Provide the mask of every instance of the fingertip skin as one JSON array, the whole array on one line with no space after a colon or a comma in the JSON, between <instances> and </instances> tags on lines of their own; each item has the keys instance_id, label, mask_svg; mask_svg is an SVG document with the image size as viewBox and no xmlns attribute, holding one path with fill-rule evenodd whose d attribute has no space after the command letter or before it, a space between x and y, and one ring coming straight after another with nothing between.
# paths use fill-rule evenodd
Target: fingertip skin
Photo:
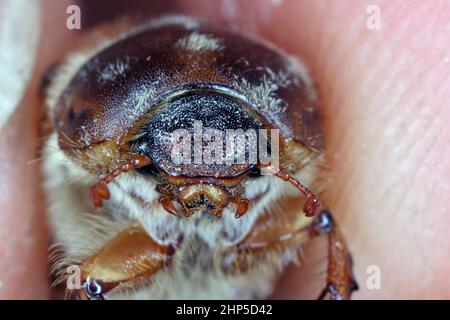
<instances>
[{"instance_id":1,"label":"fingertip skin","mask_svg":"<svg viewBox=\"0 0 450 320\"><path fill-rule=\"evenodd\" d=\"M41 98L39 94L39 88L44 71L48 65L53 64L73 39L65 25L66 9L70 1L59 1L43 0L42 4L40 25L45 37L41 33L36 50L36 63L31 74L15 112L0 130L0 250L0 299L50 299L50 284L48 268L48 249L50 242L44 208L44 196L42 192L42 178L38 159L41 146L40 131L40 123L42 119ZM24 26L33 13L27 11L32 10L34 4L26 3L26 10L20 12L19 19ZM5 77L6 81L11 81L10 75ZM21 60L16 55L14 61ZM27 53L32 55L31 50Z\"/></svg>"}]
</instances>

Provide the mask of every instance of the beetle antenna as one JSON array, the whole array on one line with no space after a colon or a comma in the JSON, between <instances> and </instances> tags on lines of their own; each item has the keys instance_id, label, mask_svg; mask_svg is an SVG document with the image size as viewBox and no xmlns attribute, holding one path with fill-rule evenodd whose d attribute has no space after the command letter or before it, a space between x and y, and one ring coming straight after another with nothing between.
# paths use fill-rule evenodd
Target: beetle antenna
<instances>
[{"instance_id":1,"label":"beetle antenna","mask_svg":"<svg viewBox=\"0 0 450 320\"><path fill-rule=\"evenodd\" d=\"M298 180L289 174L283 171L282 169L276 168L272 166L264 167L265 170L281 179L290 183L305 195L306 199L307 198L303 206L303 211L307 217L312 217L319 213L321 209L321 205L320 200L317 195L316 195L305 186Z\"/></svg>"},{"instance_id":2,"label":"beetle antenna","mask_svg":"<svg viewBox=\"0 0 450 320\"><path fill-rule=\"evenodd\" d=\"M108 174L102 179L92 186L90 193L90 199L95 207L103 207L103 200L107 200L110 198L110 194L107 185L111 182L121 174L129 171L135 169L151 164L151 160L149 157L141 155L134 155L128 160L118 168L114 170Z\"/></svg>"}]
</instances>

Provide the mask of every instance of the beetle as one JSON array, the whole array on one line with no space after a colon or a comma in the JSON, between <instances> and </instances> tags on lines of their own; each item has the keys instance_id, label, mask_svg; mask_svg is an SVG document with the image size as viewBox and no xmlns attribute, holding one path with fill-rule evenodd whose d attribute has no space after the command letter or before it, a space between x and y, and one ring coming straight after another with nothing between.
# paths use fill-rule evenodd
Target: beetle
<instances>
[{"instance_id":1,"label":"beetle","mask_svg":"<svg viewBox=\"0 0 450 320\"><path fill-rule=\"evenodd\" d=\"M251 35L244 35L231 28L182 16L168 16L136 24L127 22L107 27L97 33L94 43L70 56L51 78L46 99L52 129L44 145L46 182L49 205L49 215L56 241L53 269L60 282L68 279L67 266L78 266L80 284L67 289L67 296L82 299L127 298L139 299L190 298L267 298L276 278L288 263L296 259L299 246L315 236L328 236L328 260L327 283L319 298L348 299L357 286L352 273L351 257L344 240L330 212L325 210L314 190L321 191L324 161L324 137L321 129L317 98L312 82L304 65L275 46ZM241 155L248 156L257 145L268 145L267 155L277 156L277 163L262 161L259 148L256 161L224 161L223 153L235 140L227 140L227 144L217 144L231 129L246 149ZM217 147L210 155L219 156L209 162L205 153L211 142ZM176 146L186 151L177 162L173 152ZM289 205L294 199L304 201L303 208Z\"/></svg>"}]
</instances>

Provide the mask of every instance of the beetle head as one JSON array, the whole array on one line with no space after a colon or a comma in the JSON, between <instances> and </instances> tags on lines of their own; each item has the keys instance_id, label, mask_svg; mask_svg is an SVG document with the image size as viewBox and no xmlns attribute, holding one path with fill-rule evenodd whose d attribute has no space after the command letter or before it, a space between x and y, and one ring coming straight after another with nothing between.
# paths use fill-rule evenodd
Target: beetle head
<instances>
[{"instance_id":1,"label":"beetle head","mask_svg":"<svg viewBox=\"0 0 450 320\"><path fill-rule=\"evenodd\" d=\"M181 210L186 216L202 209L218 216L230 202L241 203L241 212L246 203L240 199L244 191L244 182L252 170L256 167L257 151L257 130L263 126L254 113L238 99L230 95L212 90L187 90L176 94L162 102L139 129L133 142L134 152L149 157L152 161L152 165L141 168L137 172L159 175L160 183L157 188L161 195L161 202L168 211L175 214ZM237 152L242 152L243 159L236 159ZM177 200L179 209L175 207L171 200Z\"/></svg>"}]
</instances>

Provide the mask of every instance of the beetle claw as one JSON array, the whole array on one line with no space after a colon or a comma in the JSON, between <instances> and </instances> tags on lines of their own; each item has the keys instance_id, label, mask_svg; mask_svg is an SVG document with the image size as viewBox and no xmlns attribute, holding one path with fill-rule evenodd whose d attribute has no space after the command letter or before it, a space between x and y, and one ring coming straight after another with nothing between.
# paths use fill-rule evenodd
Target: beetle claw
<instances>
[{"instance_id":1,"label":"beetle claw","mask_svg":"<svg viewBox=\"0 0 450 320\"><path fill-rule=\"evenodd\" d=\"M245 198L240 198L237 205L235 216L235 218L239 218L243 216L243 215L247 213L249 206L249 200Z\"/></svg>"},{"instance_id":2,"label":"beetle claw","mask_svg":"<svg viewBox=\"0 0 450 320\"><path fill-rule=\"evenodd\" d=\"M91 188L90 195L90 199L92 204L96 207L102 207L103 205L103 200L107 200L110 198L110 194L106 184L98 183Z\"/></svg>"},{"instance_id":3,"label":"beetle claw","mask_svg":"<svg viewBox=\"0 0 450 320\"><path fill-rule=\"evenodd\" d=\"M303 211L307 217L310 217L315 216L319 214L321 210L321 204L319 199L314 195L308 197L303 206Z\"/></svg>"},{"instance_id":4,"label":"beetle claw","mask_svg":"<svg viewBox=\"0 0 450 320\"><path fill-rule=\"evenodd\" d=\"M178 216L179 214L178 210L176 209L171 199L163 196L159 198L159 201L164 209L168 212L173 215Z\"/></svg>"}]
</instances>

